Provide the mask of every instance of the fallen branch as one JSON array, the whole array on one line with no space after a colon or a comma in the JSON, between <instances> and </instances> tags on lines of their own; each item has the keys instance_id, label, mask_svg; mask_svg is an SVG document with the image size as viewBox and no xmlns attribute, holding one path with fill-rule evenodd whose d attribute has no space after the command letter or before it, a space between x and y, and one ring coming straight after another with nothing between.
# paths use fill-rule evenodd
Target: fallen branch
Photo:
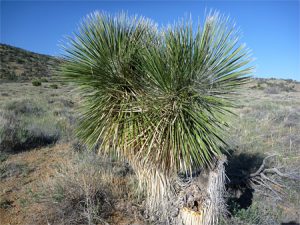
<instances>
[{"instance_id":1,"label":"fallen branch","mask_svg":"<svg viewBox=\"0 0 300 225\"><path fill-rule=\"evenodd\" d=\"M250 174L249 177L250 178L254 177L258 175L264 170L266 163L266 161L270 158L277 156L275 155L271 155L269 156L268 156L264 158L262 163L258 170L254 173Z\"/></svg>"},{"instance_id":2,"label":"fallen branch","mask_svg":"<svg viewBox=\"0 0 300 225\"><path fill-rule=\"evenodd\" d=\"M274 197L274 195L276 199L281 200L282 199L281 195L285 194L284 189L287 185L284 185L282 180L279 181L275 179L278 178L284 178L292 180L299 181L300 177L295 175L291 173L285 173L280 171L279 168L274 167L270 168L266 167L267 160L273 157L275 157L278 155L272 155L265 157L261 165L257 171L253 173L250 174L247 179L251 182L250 183L254 189L261 188L263 188L273 193L272 197ZM273 176L276 175L276 177Z\"/></svg>"},{"instance_id":3,"label":"fallen branch","mask_svg":"<svg viewBox=\"0 0 300 225\"><path fill-rule=\"evenodd\" d=\"M287 179L295 181L300 181L299 173L285 172L280 171L284 167L268 167L267 162L272 158L278 155L269 155L263 159L262 163L259 167L254 173L245 174L234 172L227 175L232 179L226 184L230 187L238 186L242 187L246 186L259 191L264 192L269 196L275 197L275 199L280 200L285 193L284 189L288 187L284 183L283 179Z\"/></svg>"}]
</instances>

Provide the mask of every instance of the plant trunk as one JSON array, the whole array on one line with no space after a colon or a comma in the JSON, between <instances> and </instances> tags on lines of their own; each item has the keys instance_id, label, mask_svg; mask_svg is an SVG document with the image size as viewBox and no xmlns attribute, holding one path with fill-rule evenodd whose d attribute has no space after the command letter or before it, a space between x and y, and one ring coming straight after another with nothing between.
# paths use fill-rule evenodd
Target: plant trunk
<instances>
[{"instance_id":1,"label":"plant trunk","mask_svg":"<svg viewBox=\"0 0 300 225\"><path fill-rule=\"evenodd\" d=\"M226 204L224 199L225 191L225 170L224 163L226 162L226 158L227 157L223 156L217 161L214 169L210 170L206 173L201 174L192 181L188 188L182 191L183 195L188 199L184 202L184 206L185 207L181 208L179 217L181 220L183 225L213 225L218 224L219 220L222 215L226 214Z\"/></svg>"},{"instance_id":2,"label":"plant trunk","mask_svg":"<svg viewBox=\"0 0 300 225\"><path fill-rule=\"evenodd\" d=\"M149 216L158 223L173 225L214 225L218 223L220 217L226 213L226 205L224 200L225 188L225 173L224 164L226 161L226 157L222 156L217 160L213 169L207 170L203 170L198 174L190 178L184 180L179 178L177 175L169 176L158 170L153 167L147 167L137 163L133 163L133 167L138 177L141 188L146 188L147 195L146 202L146 206Z\"/></svg>"}]
</instances>

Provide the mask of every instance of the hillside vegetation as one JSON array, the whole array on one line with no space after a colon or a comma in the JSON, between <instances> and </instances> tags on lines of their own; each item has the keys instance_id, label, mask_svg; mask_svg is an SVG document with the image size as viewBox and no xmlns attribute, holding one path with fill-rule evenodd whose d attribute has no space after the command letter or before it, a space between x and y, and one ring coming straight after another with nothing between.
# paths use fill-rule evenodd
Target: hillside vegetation
<instances>
[{"instance_id":1,"label":"hillside vegetation","mask_svg":"<svg viewBox=\"0 0 300 225\"><path fill-rule=\"evenodd\" d=\"M48 77L52 75L54 70L60 64L60 60L54 57L35 53L18 48L4 44L0 44L0 56L1 62L0 73L0 77L2 81L7 80L30 80L34 78Z\"/></svg>"},{"instance_id":2,"label":"hillside vegetation","mask_svg":"<svg viewBox=\"0 0 300 225\"><path fill-rule=\"evenodd\" d=\"M32 225L47 224L78 224L144 225L157 224L158 218L148 216L145 205L145 193L138 192L136 176L126 161L118 163L114 157L106 157L97 154L97 150L87 152L85 146L74 136L74 128L78 119L77 110L81 97L72 92L70 85L51 80L52 70L58 61L50 57L31 53L16 48L6 47L14 52L2 62L2 54L5 46L1 45L1 77L6 83L0 83L0 224L28 224ZM263 185L241 182L240 176L246 177L258 171L266 156L277 155L265 161L267 168L278 168L279 172L298 178L300 169L300 83L290 80L266 79L254 79L245 86L238 98L239 107L234 110L238 117L231 120L227 137L228 145L228 163L226 169L229 179L237 182L228 182L227 188L228 194L227 199L228 209L231 215L225 218L222 224L247 225L273 225L300 224L300 191L299 182L289 178L265 173L274 182ZM40 78L45 76L38 72L24 76L25 81L14 80L7 83L7 77L2 77L2 67L19 74L19 69L30 71L47 71L47 81ZM17 59L13 57L14 54L21 58L26 55L29 64L15 66ZM34 86L31 79L39 79L42 85ZM32 56L32 62L28 59Z\"/></svg>"}]
</instances>

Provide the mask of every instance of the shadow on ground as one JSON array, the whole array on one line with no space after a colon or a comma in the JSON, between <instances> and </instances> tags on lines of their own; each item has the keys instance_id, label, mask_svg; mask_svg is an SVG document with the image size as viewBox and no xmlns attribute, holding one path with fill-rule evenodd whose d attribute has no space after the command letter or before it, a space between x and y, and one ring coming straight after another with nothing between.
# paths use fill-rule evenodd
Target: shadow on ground
<instances>
[{"instance_id":1,"label":"shadow on ground","mask_svg":"<svg viewBox=\"0 0 300 225\"><path fill-rule=\"evenodd\" d=\"M300 225L300 224L294 221L290 221L292 222L282 223L280 224L282 225Z\"/></svg>"},{"instance_id":2,"label":"shadow on ground","mask_svg":"<svg viewBox=\"0 0 300 225\"><path fill-rule=\"evenodd\" d=\"M251 206L253 197L254 190L251 187L247 178L250 174L258 170L264 158L263 156L258 154L240 153L236 150L227 150L227 156L228 162L225 167L227 176L229 181L227 183L226 188L229 194L228 204L230 213L237 209L246 209Z\"/></svg>"}]
</instances>

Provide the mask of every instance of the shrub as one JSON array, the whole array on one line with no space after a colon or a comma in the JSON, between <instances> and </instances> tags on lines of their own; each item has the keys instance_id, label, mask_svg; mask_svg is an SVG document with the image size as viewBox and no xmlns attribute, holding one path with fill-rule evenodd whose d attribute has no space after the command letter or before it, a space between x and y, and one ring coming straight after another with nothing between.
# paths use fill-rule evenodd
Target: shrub
<instances>
[{"instance_id":1,"label":"shrub","mask_svg":"<svg viewBox=\"0 0 300 225\"><path fill-rule=\"evenodd\" d=\"M259 83L258 83L256 87L257 89L262 90L265 88Z\"/></svg>"},{"instance_id":2,"label":"shrub","mask_svg":"<svg viewBox=\"0 0 300 225\"><path fill-rule=\"evenodd\" d=\"M267 86L266 90L265 88L265 93L270 94L279 94L281 92L291 92L295 91L295 85L293 83L284 81L284 82L277 83L273 82L266 82Z\"/></svg>"},{"instance_id":3,"label":"shrub","mask_svg":"<svg viewBox=\"0 0 300 225\"><path fill-rule=\"evenodd\" d=\"M277 87L275 86L271 86L273 87L268 87L263 91L267 94L279 94L281 90Z\"/></svg>"},{"instance_id":4,"label":"shrub","mask_svg":"<svg viewBox=\"0 0 300 225\"><path fill-rule=\"evenodd\" d=\"M0 200L0 208L3 209L7 209L12 207L12 205L13 201L8 200L4 198Z\"/></svg>"},{"instance_id":5,"label":"shrub","mask_svg":"<svg viewBox=\"0 0 300 225\"><path fill-rule=\"evenodd\" d=\"M1 74L1 78L2 78L6 79L10 81L14 81L18 80L18 77L14 71L8 71L2 75Z\"/></svg>"},{"instance_id":6,"label":"shrub","mask_svg":"<svg viewBox=\"0 0 300 225\"><path fill-rule=\"evenodd\" d=\"M38 80L33 80L32 83L33 86L41 86L41 82Z\"/></svg>"},{"instance_id":7,"label":"shrub","mask_svg":"<svg viewBox=\"0 0 300 225\"><path fill-rule=\"evenodd\" d=\"M14 101L7 103L3 110L5 110L9 111L18 116L25 115L33 115L40 116L44 114L45 114L46 110L45 107L41 106L40 103L27 99L23 99L19 101Z\"/></svg>"},{"instance_id":8,"label":"shrub","mask_svg":"<svg viewBox=\"0 0 300 225\"><path fill-rule=\"evenodd\" d=\"M50 84L50 86L49 87L54 89L58 89L58 85L56 84Z\"/></svg>"},{"instance_id":9,"label":"shrub","mask_svg":"<svg viewBox=\"0 0 300 225\"><path fill-rule=\"evenodd\" d=\"M17 63L21 64L25 63L25 60L21 58L18 58L17 61Z\"/></svg>"},{"instance_id":10,"label":"shrub","mask_svg":"<svg viewBox=\"0 0 300 225\"><path fill-rule=\"evenodd\" d=\"M289 111L287 116L284 119L283 123L285 127L294 127L298 125L300 125L300 120L299 122L300 114L299 110L296 109L294 110Z\"/></svg>"},{"instance_id":11,"label":"shrub","mask_svg":"<svg viewBox=\"0 0 300 225\"><path fill-rule=\"evenodd\" d=\"M52 177L40 187L40 201L46 203L47 211L47 217L51 224L106 224L104 221L110 217L114 211L114 199L120 198L123 192L120 188L126 189L128 194L130 191L129 186L123 180L123 176L119 175L113 164L107 161L93 153L89 152L82 153L74 153L69 156L69 160L57 166L57 171L53 177ZM121 181L123 185L119 185Z\"/></svg>"},{"instance_id":12,"label":"shrub","mask_svg":"<svg viewBox=\"0 0 300 225\"><path fill-rule=\"evenodd\" d=\"M3 179L9 178L15 176L26 176L31 172L34 170L31 168L26 164L12 163L8 163L10 164L3 164L0 168L0 178Z\"/></svg>"},{"instance_id":13,"label":"shrub","mask_svg":"<svg viewBox=\"0 0 300 225\"><path fill-rule=\"evenodd\" d=\"M40 81L43 82L48 82L48 79L46 78L41 78Z\"/></svg>"},{"instance_id":14,"label":"shrub","mask_svg":"<svg viewBox=\"0 0 300 225\"><path fill-rule=\"evenodd\" d=\"M245 209L240 209L236 208L231 217L224 221L222 224L227 225L232 225L230 224L239 225L275 225L279 224L279 219L278 219L281 213L279 210L274 209L270 209L262 205L255 202L249 208Z\"/></svg>"},{"instance_id":15,"label":"shrub","mask_svg":"<svg viewBox=\"0 0 300 225\"><path fill-rule=\"evenodd\" d=\"M61 129L58 123L52 122L55 121L51 114L47 113L47 110L45 106L41 106L39 102L33 102L26 99L24 100L14 101L6 105L0 116L0 151L12 152L29 149L46 145L54 143L60 138L61 134Z\"/></svg>"},{"instance_id":16,"label":"shrub","mask_svg":"<svg viewBox=\"0 0 300 225\"><path fill-rule=\"evenodd\" d=\"M1 163L7 160L9 156L7 153L3 152L0 151L0 163Z\"/></svg>"}]
</instances>

